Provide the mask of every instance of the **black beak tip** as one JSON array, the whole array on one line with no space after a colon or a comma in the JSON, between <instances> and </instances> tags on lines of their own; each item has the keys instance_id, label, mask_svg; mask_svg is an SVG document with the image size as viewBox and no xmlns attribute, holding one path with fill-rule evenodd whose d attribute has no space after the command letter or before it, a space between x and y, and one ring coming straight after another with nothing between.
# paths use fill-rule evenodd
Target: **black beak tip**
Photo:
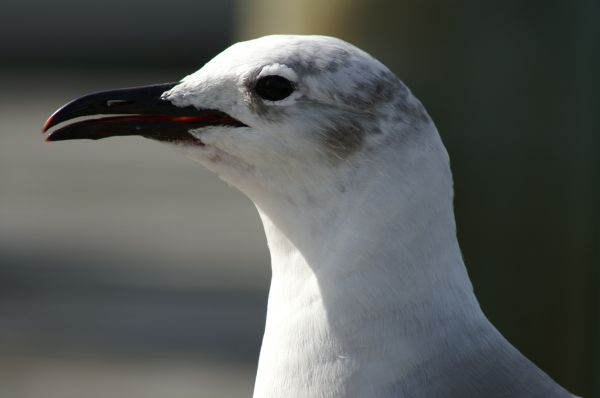
<instances>
[{"instance_id":1,"label":"black beak tip","mask_svg":"<svg viewBox=\"0 0 600 398\"><path fill-rule=\"evenodd\" d=\"M61 134L56 134L58 130L53 132L47 133L47 130L53 125L46 127L47 124L48 126L48 122L47 121L44 127L43 133L45 134L44 142L46 143L64 140L66 138L61 138Z\"/></svg>"},{"instance_id":2,"label":"black beak tip","mask_svg":"<svg viewBox=\"0 0 600 398\"><path fill-rule=\"evenodd\" d=\"M48 118L43 126L42 131L42 133L45 133L52 127L56 124L55 121L55 116L56 112L55 112Z\"/></svg>"},{"instance_id":3,"label":"black beak tip","mask_svg":"<svg viewBox=\"0 0 600 398\"><path fill-rule=\"evenodd\" d=\"M58 135L51 133L45 135L44 142L48 143L50 142L61 141L60 135L59 137Z\"/></svg>"}]
</instances>

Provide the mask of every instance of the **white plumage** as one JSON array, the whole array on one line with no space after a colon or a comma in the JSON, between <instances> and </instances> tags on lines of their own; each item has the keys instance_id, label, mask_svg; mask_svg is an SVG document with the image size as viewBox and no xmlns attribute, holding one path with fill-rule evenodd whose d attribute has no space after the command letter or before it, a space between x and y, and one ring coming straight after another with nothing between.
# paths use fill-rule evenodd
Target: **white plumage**
<instances>
[{"instance_id":1,"label":"white plumage","mask_svg":"<svg viewBox=\"0 0 600 398\"><path fill-rule=\"evenodd\" d=\"M272 278L266 325L254 397L565 397L570 395L512 347L484 316L475 297L457 243L452 204L452 181L448 158L435 127L413 95L378 61L347 43L328 37L273 36L234 45L165 95L174 104L215 107L252 126L247 129L212 128L195 132L208 147L187 151L247 195L255 202L264 225L272 260ZM245 92L244 83L264 71L297 80L294 96L258 112L252 105L252 93ZM331 126L342 121L358 127L360 144L340 138L331 149L327 144ZM383 93L392 86L394 93Z\"/></svg>"}]
</instances>

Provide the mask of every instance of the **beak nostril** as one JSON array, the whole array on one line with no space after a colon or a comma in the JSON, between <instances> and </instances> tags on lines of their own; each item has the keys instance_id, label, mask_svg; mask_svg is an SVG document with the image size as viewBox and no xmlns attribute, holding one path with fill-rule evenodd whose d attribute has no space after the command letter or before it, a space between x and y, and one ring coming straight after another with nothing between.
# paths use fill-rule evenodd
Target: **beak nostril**
<instances>
[{"instance_id":1,"label":"beak nostril","mask_svg":"<svg viewBox=\"0 0 600 398\"><path fill-rule=\"evenodd\" d=\"M106 106L109 107L116 106L114 105L129 104L133 102L134 101L122 99L116 99L114 100L107 100L106 102Z\"/></svg>"}]
</instances>

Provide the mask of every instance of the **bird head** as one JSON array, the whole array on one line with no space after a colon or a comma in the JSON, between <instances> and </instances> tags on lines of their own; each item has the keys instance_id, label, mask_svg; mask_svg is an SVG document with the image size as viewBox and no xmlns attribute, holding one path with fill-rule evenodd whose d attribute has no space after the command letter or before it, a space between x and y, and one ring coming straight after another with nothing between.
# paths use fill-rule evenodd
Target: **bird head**
<instances>
[{"instance_id":1,"label":"bird head","mask_svg":"<svg viewBox=\"0 0 600 398\"><path fill-rule=\"evenodd\" d=\"M422 105L389 69L365 52L339 39L320 36L277 36L265 37L232 45L194 73L177 82L93 93L72 101L55 112L48 120L44 128L48 141L76 139L98 139L115 136L139 135L175 146L255 199L266 192L290 197L343 185L345 178L358 168L368 154L416 140L420 130L426 130L432 124Z\"/></svg>"}]
</instances>

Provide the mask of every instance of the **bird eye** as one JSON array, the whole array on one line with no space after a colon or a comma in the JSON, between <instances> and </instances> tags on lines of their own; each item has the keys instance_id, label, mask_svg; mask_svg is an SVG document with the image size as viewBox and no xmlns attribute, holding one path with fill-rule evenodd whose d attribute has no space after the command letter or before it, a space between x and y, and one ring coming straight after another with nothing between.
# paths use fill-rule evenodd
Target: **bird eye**
<instances>
[{"instance_id":1,"label":"bird eye","mask_svg":"<svg viewBox=\"0 0 600 398\"><path fill-rule=\"evenodd\" d=\"M277 101L287 98L295 89L294 84L283 77L275 75L271 75L269 76L264 76L257 81L255 88L256 93L262 98L271 101Z\"/></svg>"}]
</instances>

